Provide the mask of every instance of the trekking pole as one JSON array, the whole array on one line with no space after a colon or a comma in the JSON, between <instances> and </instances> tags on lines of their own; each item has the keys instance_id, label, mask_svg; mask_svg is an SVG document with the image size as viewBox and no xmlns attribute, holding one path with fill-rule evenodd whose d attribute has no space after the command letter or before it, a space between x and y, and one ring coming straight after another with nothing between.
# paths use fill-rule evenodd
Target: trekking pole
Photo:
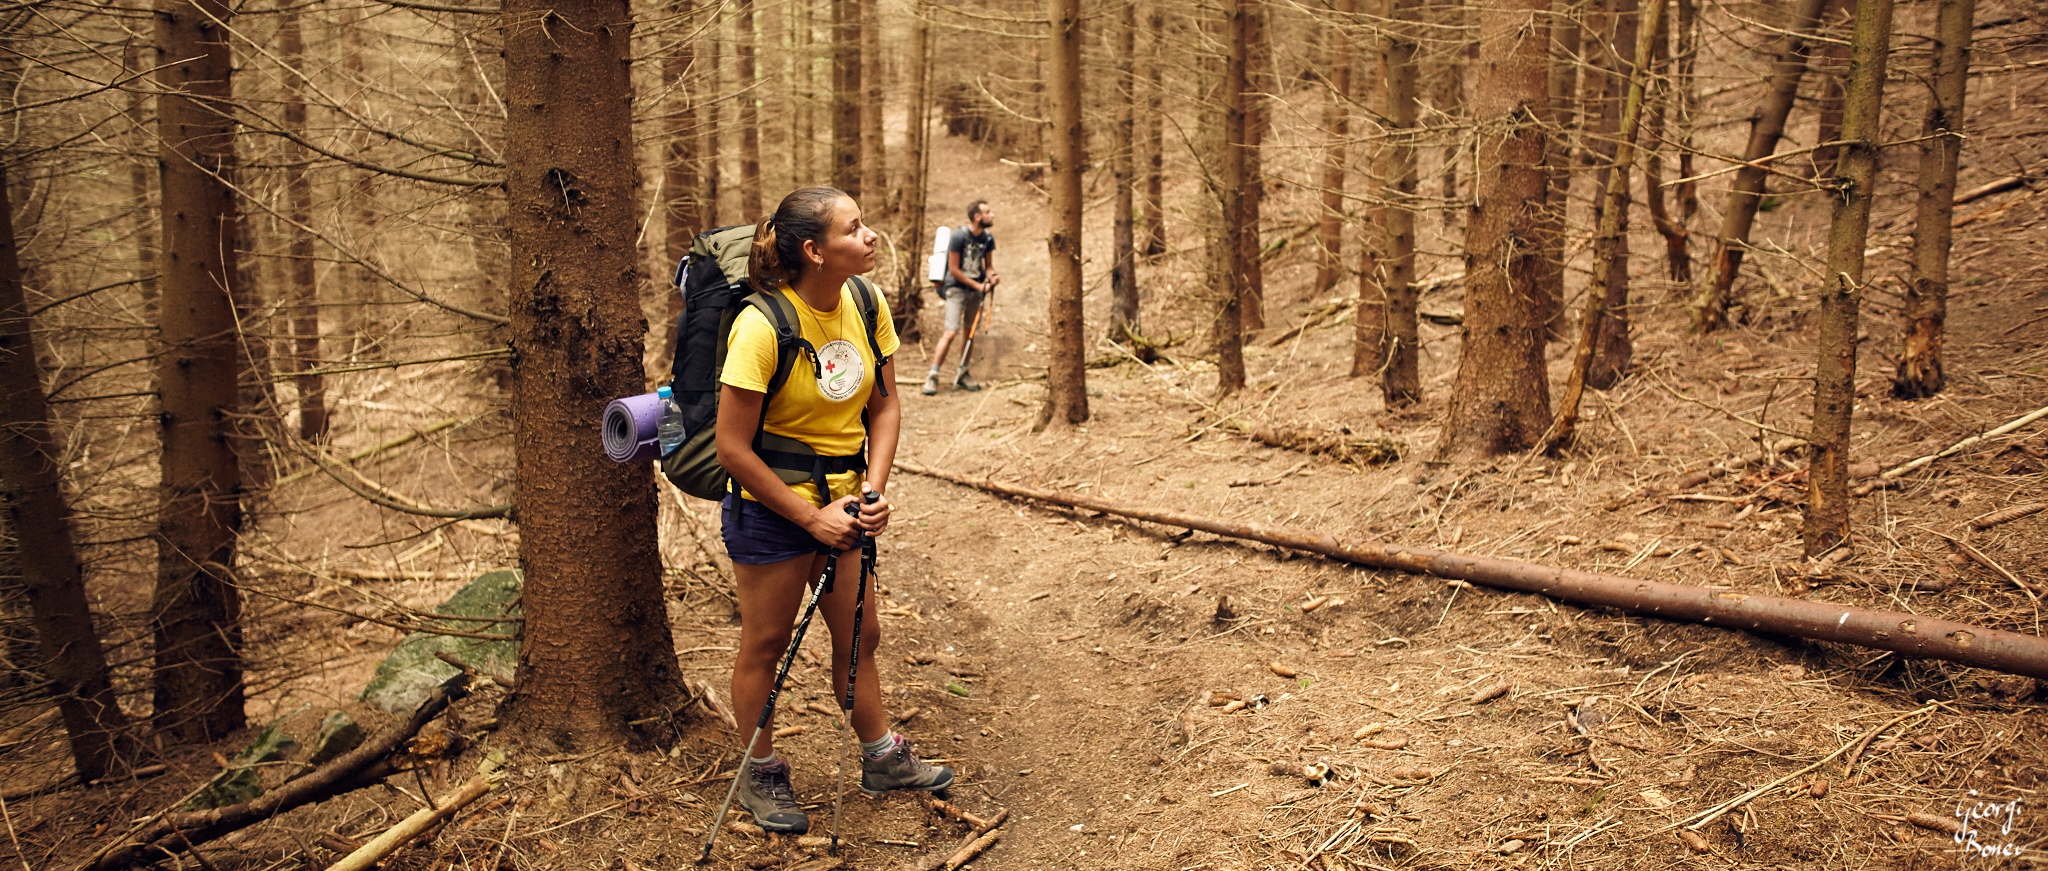
<instances>
[{"instance_id":1,"label":"trekking pole","mask_svg":"<svg viewBox=\"0 0 2048 871\"><path fill-rule=\"evenodd\" d=\"M962 371L966 370L973 345L976 336L985 316L987 306L985 302L977 307L974 319L970 322L968 332L964 341L958 369Z\"/></svg>"},{"instance_id":2,"label":"trekking pole","mask_svg":"<svg viewBox=\"0 0 2048 871\"><path fill-rule=\"evenodd\" d=\"M846 688L841 699L842 720L840 725L842 748L836 773L830 855L837 856L846 762L851 749L851 736L850 719L852 714L860 653L861 630L864 619L864 601L868 583L876 561L877 544L872 534L861 532L861 560L857 590ZM880 494L872 489L863 492L862 501L870 505L879 500ZM849 502L846 507L849 515L858 516L860 509L856 503Z\"/></svg>"},{"instance_id":3,"label":"trekking pole","mask_svg":"<svg viewBox=\"0 0 2048 871\"><path fill-rule=\"evenodd\" d=\"M746 744L736 773L706 839L698 864L708 863L715 841L726 819L730 804L734 797L739 779L747 774L747 758L751 756L752 748L771 719L788 671L797 655L808 627L817 608L821 594L830 592L834 584L838 552L834 551L818 581L814 584L800 622L796 626L793 639L780 664L767 699L758 718L756 728ZM857 509L849 503L849 508Z\"/></svg>"}]
</instances>

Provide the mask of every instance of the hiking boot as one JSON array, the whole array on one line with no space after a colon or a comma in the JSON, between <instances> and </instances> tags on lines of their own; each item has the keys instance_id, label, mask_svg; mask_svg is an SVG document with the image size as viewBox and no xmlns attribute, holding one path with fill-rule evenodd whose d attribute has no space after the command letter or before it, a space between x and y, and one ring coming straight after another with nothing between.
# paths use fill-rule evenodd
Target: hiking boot
<instances>
[{"instance_id":1,"label":"hiking boot","mask_svg":"<svg viewBox=\"0 0 2048 871\"><path fill-rule=\"evenodd\" d=\"M863 793L871 797L879 796L890 790L907 789L928 792L942 791L952 785L954 776L950 768L932 765L921 760L914 753L909 742L898 734L894 748L881 758L870 758L863 754L862 761L863 771L860 786Z\"/></svg>"},{"instance_id":2,"label":"hiking boot","mask_svg":"<svg viewBox=\"0 0 2048 871\"><path fill-rule=\"evenodd\" d=\"M958 372L952 385L958 389L971 392L981 390L983 386L973 379L967 370L963 369Z\"/></svg>"},{"instance_id":3,"label":"hiking boot","mask_svg":"<svg viewBox=\"0 0 2048 871\"><path fill-rule=\"evenodd\" d=\"M927 396L936 395L939 385L937 372L933 371L928 374L927 379L923 382L921 393Z\"/></svg>"},{"instance_id":4,"label":"hiking boot","mask_svg":"<svg viewBox=\"0 0 2048 871\"><path fill-rule=\"evenodd\" d=\"M735 799L753 815L755 824L771 833L803 834L808 831L809 822L795 798L790 779L790 768L786 760L779 759L765 764L743 763Z\"/></svg>"}]
</instances>

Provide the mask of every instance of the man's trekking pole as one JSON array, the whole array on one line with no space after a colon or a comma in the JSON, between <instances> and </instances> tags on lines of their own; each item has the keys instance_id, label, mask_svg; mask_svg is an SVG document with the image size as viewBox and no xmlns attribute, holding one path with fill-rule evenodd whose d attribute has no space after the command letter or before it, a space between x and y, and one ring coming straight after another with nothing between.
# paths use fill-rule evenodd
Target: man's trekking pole
<instances>
[{"instance_id":1,"label":"man's trekking pole","mask_svg":"<svg viewBox=\"0 0 2048 871\"><path fill-rule=\"evenodd\" d=\"M986 301L984 304L976 308L975 316L971 322L964 342L958 366L958 370L963 372L967 369L971 352L978 330L982 326L987 308Z\"/></svg>"},{"instance_id":2,"label":"man's trekking pole","mask_svg":"<svg viewBox=\"0 0 2048 871\"><path fill-rule=\"evenodd\" d=\"M861 532L861 559L853 621L849 662L846 687L841 699L842 720L840 725L842 748L836 773L830 855L837 856L846 764L851 748L851 734L850 720L853 708L860 652L861 631L864 620L864 600L869 580L874 570L877 552L877 544L872 534ZM863 493L862 501L870 505L879 500L880 494L872 489ZM861 508L850 501L846 507L849 514L857 517Z\"/></svg>"},{"instance_id":3,"label":"man's trekking pole","mask_svg":"<svg viewBox=\"0 0 2048 871\"><path fill-rule=\"evenodd\" d=\"M698 864L709 862L716 837L723 826L740 778L747 775L747 760L751 755L753 746L771 719L788 671L797 655L809 624L816 611L820 596L831 591L834 585L838 552L834 551L818 581L814 585L800 622L796 626L793 639L780 664L766 702L761 711L756 728L744 747L735 775L706 839ZM858 508L849 503L849 508L857 512Z\"/></svg>"}]
</instances>

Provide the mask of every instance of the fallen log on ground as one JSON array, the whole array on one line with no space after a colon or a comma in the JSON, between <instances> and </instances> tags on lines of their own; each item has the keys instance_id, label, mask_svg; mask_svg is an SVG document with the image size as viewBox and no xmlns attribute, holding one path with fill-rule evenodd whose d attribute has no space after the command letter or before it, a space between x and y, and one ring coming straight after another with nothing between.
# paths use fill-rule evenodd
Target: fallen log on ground
<instances>
[{"instance_id":1,"label":"fallen log on ground","mask_svg":"<svg viewBox=\"0 0 2048 871\"><path fill-rule=\"evenodd\" d=\"M248 802L200 811L168 811L104 848L84 866L85 871L112 871L157 862L242 828L302 806L375 784L402 769L401 751L421 729L467 693L467 676L457 673L422 702L406 724Z\"/></svg>"},{"instance_id":2,"label":"fallen log on ground","mask_svg":"<svg viewBox=\"0 0 2048 871\"><path fill-rule=\"evenodd\" d=\"M1374 568L1420 573L1508 590L1542 594L1565 602L1618 609L1643 615L1876 648L1910 657L1936 659L2048 680L2048 639L1914 614L1874 610L1829 603L1658 582L1508 560L1469 556L1411 546L1338 538L1330 534L1257 523L1236 522L1182 512L1152 509L932 469L898 460L897 469L995 493L1269 544Z\"/></svg>"}]
</instances>

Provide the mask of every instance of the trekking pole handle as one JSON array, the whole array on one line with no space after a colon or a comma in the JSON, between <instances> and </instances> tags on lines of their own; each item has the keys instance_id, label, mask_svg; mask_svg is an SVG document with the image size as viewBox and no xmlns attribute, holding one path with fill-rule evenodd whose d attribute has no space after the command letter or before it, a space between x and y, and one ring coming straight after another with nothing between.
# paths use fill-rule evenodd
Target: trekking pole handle
<instances>
[{"instance_id":1,"label":"trekking pole handle","mask_svg":"<svg viewBox=\"0 0 2048 871\"><path fill-rule=\"evenodd\" d=\"M861 510L861 504L874 504L881 499L879 492L870 489L863 492L861 502L848 502L845 506L845 510L849 517L857 518ZM864 531L859 534L865 538L873 537Z\"/></svg>"}]
</instances>

